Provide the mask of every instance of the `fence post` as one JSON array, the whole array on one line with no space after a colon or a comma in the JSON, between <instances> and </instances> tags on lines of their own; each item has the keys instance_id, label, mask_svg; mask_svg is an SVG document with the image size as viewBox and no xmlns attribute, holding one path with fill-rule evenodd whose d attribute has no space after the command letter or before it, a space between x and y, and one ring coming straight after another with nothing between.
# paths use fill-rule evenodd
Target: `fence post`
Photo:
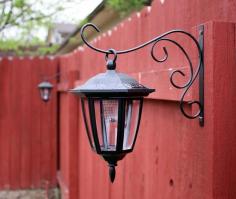
<instances>
[{"instance_id":1,"label":"fence post","mask_svg":"<svg viewBox=\"0 0 236 199\"><path fill-rule=\"evenodd\" d=\"M63 199L77 199L78 190L78 130L78 101L76 97L67 91L74 87L74 83L78 78L78 71L69 71L65 77L61 74L63 80L66 79L67 83L63 83L59 84L58 89L60 93L60 100L59 113L60 115L59 120L59 124L61 128L59 128L60 144L60 164L66 165L65 168L60 165L60 170L58 178L59 178L59 182L62 192Z\"/></svg>"}]
</instances>

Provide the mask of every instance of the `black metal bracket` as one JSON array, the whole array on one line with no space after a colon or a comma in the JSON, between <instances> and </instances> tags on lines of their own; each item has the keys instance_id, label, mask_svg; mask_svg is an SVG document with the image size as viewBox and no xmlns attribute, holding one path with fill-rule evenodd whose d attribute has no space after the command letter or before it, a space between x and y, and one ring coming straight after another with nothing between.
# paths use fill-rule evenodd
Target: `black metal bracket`
<instances>
[{"instance_id":1,"label":"black metal bracket","mask_svg":"<svg viewBox=\"0 0 236 199\"><path fill-rule=\"evenodd\" d=\"M202 59L200 63L201 63L199 73L199 101L201 108L200 106L199 121L200 126L204 127L204 27L205 26L201 25L199 27L199 44L201 51L202 55L201 57Z\"/></svg>"},{"instance_id":2,"label":"black metal bracket","mask_svg":"<svg viewBox=\"0 0 236 199\"><path fill-rule=\"evenodd\" d=\"M107 60L109 61L113 61L112 66L116 67L115 66L115 61L118 54L124 54L138 50L150 44L152 44L151 52L151 56L156 62L160 63L165 62L168 58L168 52L166 47L162 47L165 56L161 58L157 58L154 53L155 48L161 41L165 41L174 45L182 52L188 62L189 70L190 72L188 81L184 85L180 85L174 82L174 77L176 74L180 75L184 77L185 73L181 70L177 69L172 72L170 76L170 81L173 87L178 89L182 89L183 91L180 101L180 109L183 115L189 119L194 119L199 118L200 126L204 126L204 59L203 55L204 49L204 25L199 26L199 36L198 40L191 34L185 31L181 30L172 30L165 33L156 37L151 40L132 48L124 50L119 50L119 51L112 49L105 50L95 47L88 42L84 36L84 32L86 28L90 27L94 28L97 32L101 32L95 25L91 23L87 23L82 27L80 32L83 42L90 48L98 52L105 54L106 61L111 53L114 55L114 60ZM189 55L185 49L181 44L167 36L173 35L174 34L179 34L188 37L192 41L196 48L198 53L198 63L196 67L194 67L191 59ZM194 82L199 75L199 100L185 102L184 98ZM186 103L189 105L194 105L194 104L198 106L198 112L193 115L186 112L184 107Z\"/></svg>"}]
</instances>

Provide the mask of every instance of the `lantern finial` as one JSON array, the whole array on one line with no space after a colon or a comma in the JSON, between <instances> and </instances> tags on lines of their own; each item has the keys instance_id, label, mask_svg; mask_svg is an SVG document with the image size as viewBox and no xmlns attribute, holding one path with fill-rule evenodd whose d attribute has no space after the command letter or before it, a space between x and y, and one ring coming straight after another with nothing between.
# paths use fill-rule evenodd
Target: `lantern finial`
<instances>
[{"instance_id":1,"label":"lantern finial","mask_svg":"<svg viewBox=\"0 0 236 199\"><path fill-rule=\"evenodd\" d=\"M109 174L111 182L113 183L115 178L116 174L115 166L117 166L117 164L110 164L109 162Z\"/></svg>"}]
</instances>

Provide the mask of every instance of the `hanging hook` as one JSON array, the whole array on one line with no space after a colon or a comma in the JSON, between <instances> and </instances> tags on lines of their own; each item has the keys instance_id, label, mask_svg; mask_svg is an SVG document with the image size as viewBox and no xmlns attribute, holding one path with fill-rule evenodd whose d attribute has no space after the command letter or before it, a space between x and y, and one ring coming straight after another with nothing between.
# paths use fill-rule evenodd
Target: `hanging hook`
<instances>
[{"instance_id":1,"label":"hanging hook","mask_svg":"<svg viewBox=\"0 0 236 199\"><path fill-rule=\"evenodd\" d=\"M116 67L117 53L114 49L109 49L105 56L105 59L107 63L106 62L107 66L107 69L110 70L115 70ZM113 54L114 58L113 56L113 59L109 59L109 54Z\"/></svg>"}]
</instances>

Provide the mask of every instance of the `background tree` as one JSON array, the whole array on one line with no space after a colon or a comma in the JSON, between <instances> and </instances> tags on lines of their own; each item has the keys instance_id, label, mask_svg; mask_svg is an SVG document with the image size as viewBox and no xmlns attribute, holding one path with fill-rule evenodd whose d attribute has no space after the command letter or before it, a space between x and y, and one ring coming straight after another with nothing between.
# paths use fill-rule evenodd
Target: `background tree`
<instances>
[{"instance_id":1,"label":"background tree","mask_svg":"<svg viewBox=\"0 0 236 199\"><path fill-rule=\"evenodd\" d=\"M63 9L60 5L56 4L45 7L44 11L40 9L40 5L42 5L43 1L38 1L16 0L1 0L0 3L0 12L1 10L0 19L0 32L7 28L16 26L20 26L23 27L33 23L38 24L49 22L50 17L54 15L54 14L59 11ZM50 7L54 9L48 9Z\"/></svg>"},{"instance_id":2,"label":"background tree","mask_svg":"<svg viewBox=\"0 0 236 199\"><path fill-rule=\"evenodd\" d=\"M43 28L48 29L53 23L53 17L54 17L64 10L63 4L66 2L79 2L82 0L47 0L49 1L41 0L0 0L0 51L11 51L18 55L29 54L26 49L29 48L29 49L33 46L40 46L38 50L31 50L31 54L42 54L53 53L53 50L56 49L56 46L49 46L38 36L37 31Z\"/></svg>"},{"instance_id":3,"label":"background tree","mask_svg":"<svg viewBox=\"0 0 236 199\"><path fill-rule=\"evenodd\" d=\"M145 5L151 5L152 1L153 0L107 0L106 3L113 9L117 10L120 14L121 16L125 16L126 14L131 12L135 10L139 10Z\"/></svg>"}]
</instances>

